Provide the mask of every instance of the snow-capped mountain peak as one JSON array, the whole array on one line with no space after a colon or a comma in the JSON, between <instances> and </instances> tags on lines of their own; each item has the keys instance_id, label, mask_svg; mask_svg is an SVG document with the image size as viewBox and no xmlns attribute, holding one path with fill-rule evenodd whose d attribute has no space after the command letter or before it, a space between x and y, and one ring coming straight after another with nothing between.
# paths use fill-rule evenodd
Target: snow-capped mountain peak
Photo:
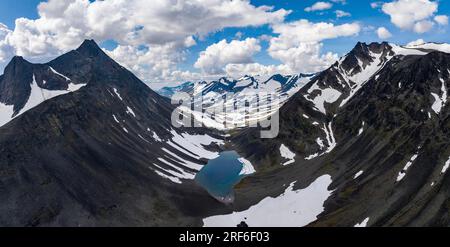
<instances>
[{"instance_id":1,"label":"snow-capped mountain peak","mask_svg":"<svg viewBox=\"0 0 450 247\"><path fill-rule=\"evenodd\" d=\"M238 79L234 79L229 77L223 77L216 81L192 83L184 83L176 87L168 87L158 90L160 94L167 97L171 97L175 92L185 92L197 99L200 98L202 102L196 102L196 104L202 104L203 108L207 112L220 104L226 105L226 97L233 97L227 101L234 101L238 105L249 99L261 94L267 95L270 94L278 99L276 105L264 105L265 103L260 102L260 108L270 108L269 112L265 111L255 111L255 109L248 110L255 115L247 116L242 112L238 114L233 114L232 124L229 126L245 126L250 123L245 123L247 117L256 121L263 117L266 117L281 107L288 99L302 88L315 74L311 74L283 75L278 74L271 76L264 76L256 75L254 76L246 75ZM193 112L194 117L198 120L203 122L206 126L219 129L228 129L231 127L226 127L224 123L225 119L230 120L230 117L222 116L221 115L212 117L206 113ZM246 111L246 109L236 109L242 111ZM268 102L266 104L273 104Z\"/></svg>"}]
</instances>

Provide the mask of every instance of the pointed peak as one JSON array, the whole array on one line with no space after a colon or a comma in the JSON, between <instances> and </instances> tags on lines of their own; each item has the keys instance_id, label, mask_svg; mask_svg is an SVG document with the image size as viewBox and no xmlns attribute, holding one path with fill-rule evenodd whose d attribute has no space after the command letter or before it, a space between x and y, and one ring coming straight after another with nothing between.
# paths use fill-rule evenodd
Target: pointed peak
<instances>
[{"instance_id":1,"label":"pointed peak","mask_svg":"<svg viewBox=\"0 0 450 247\"><path fill-rule=\"evenodd\" d=\"M100 54L104 54L102 50L95 41L91 39L91 40L86 39L80 46L80 47L75 50L79 52L82 54L90 56L96 56Z\"/></svg>"},{"instance_id":2,"label":"pointed peak","mask_svg":"<svg viewBox=\"0 0 450 247\"><path fill-rule=\"evenodd\" d=\"M83 47L88 47L93 48L100 49L100 48L95 41L96 40L90 39L86 39L86 41L85 39L81 45L80 45L79 49Z\"/></svg>"},{"instance_id":3,"label":"pointed peak","mask_svg":"<svg viewBox=\"0 0 450 247\"><path fill-rule=\"evenodd\" d=\"M364 42L358 42L355 46L343 59L344 63L346 61L347 64L349 60L355 60L351 63L355 63L357 59L367 60L371 60L373 55L371 54L375 53L377 54L385 52L389 53L393 50L390 44L386 42L373 42L369 44L368 44Z\"/></svg>"},{"instance_id":4,"label":"pointed peak","mask_svg":"<svg viewBox=\"0 0 450 247\"><path fill-rule=\"evenodd\" d=\"M13 57L12 60L23 60L25 59L21 56L16 55L16 56Z\"/></svg>"},{"instance_id":5,"label":"pointed peak","mask_svg":"<svg viewBox=\"0 0 450 247\"><path fill-rule=\"evenodd\" d=\"M359 52L363 51L367 51L375 49L378 50L384 48L389 47L389 43L384 41L385 42L378 43L380 42L373 42L369 44L368 44L364 42L358 42L352 50L353 52L355 51L359 51Z\"/></svg>"},{"instance_id":6,"label":"pointed peak","mask_svg":"<svg viewBox=\"0 0 450 247\"><path fill-rule=\"evenodd\" d=\"M18 67L24 67L32 64L26 60L21 56L14 56L11 60L7 65L5 68L5 74L9 71L14 70Z\"/></svg>"},{"instance_id":7,"label":"pointed peak","mask_svg":"<svg viewBox=\"0 0 450 247\"><path fill-rule=\"evenodd\" d=\"M367 50L368 45L366 44L368 43L362 42L358 42L355 46L351 51L351 52L358 51L362 51Z\"/></svg>"},{"instance_id":8,"label":"pointed peak","mask_svg":"<svg viewBox=\"0 0 450 247\"><path fill-rule=\"evenodd\" d=\"M10 62L12 64L26 63L30 63L21 56L17 56L17 55L13 57Z\"/></svg>"},{"instance_id":9,"label":"pointed peak","mask_svg":"<svg viewBox=\"0 0 450 247\"><path fill-rule=\"evenodd\" d=\"M359 41L359 43L358 41L355 47L355 48L358 47L363 47L368 45L364 42Z\"/></svg>"}]
</instances>

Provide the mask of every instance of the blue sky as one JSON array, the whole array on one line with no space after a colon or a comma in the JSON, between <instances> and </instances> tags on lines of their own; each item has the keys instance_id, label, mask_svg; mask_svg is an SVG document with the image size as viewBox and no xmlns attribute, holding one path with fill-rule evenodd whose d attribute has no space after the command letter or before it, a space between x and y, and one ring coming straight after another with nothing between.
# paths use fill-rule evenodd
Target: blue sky
<instances>
[{"instance_id":1,"label":"blue sky","mask_svg":"<svg viewBox=\"0 0 450 247\"><path fill-rule=\"evenodd\" d=\"M293 39L298 39L298 45L287 40L278 42L283 46L289 45L292 50L299 52L299 56L318 55L320 62L325 64L332 60L319 57L327 53L340 56L349 51L358 41L377 42L384 40L402 45L420 39L432 42L450 42L449 27L443 23L437 23L436 16L446 16L450 14L450 1L414 0L388 0L381 2L375 8L370 4L377 1L361 0L351 0L341 1L335 0L323 1L328 7L313 11L304 10L320 1L308 0L251 0L245 7L258 14L264 19L262 12L267 12L267 19L271 13L283 9L291 13L283 14L282 21L269 20L247 25L248 21L242 21L247 13L236 13L244 17L235 20L247 23L234 25L232 21L226 25L217 24L205 25L204 34L192 33L195 44L184 47L179 46L180 41L175 39L169 41L171 48L155 38L154 32L149 38L138 43L127 43L118 35L98 34L93 31L88 35L97 37L82 37L96 39L102 47L110 51L116 49L118 44L136 47L133 51L121 52L117 50L112 56L127 66L147 82L171 82L217 76L229 72L224 68L229 64L256 64L264 66L277 66L286 65L292 72L307 72L313 68L319 68L314 65L295 62L275 52L269 52L271 44L270 39L282 34L274 32L274 26L292 23L306 19L311 27L317 23L327 23L335 27L348 24L357 24L359 29L348 35L337 34L331 38L316 38L313 45L320 45L320 53L303 53L299 49L304 39L300 30ZM8 39L2 47L0 31L0 47L3 51L3 61L13 54L22 55L30 60L44 60L75 47L77 36L70 42L54 44L42 43L34 44L35 40L28 38L29 46L24 48L22 34L18 32L15 39ZM30 21L43 18L38 13L37 6L44 1L34 0L19 1L15 0L1 0L0 5L0 22L6 25L12 34L16 29L15 22L17 18L23 17ZM241 54L243 59L232 59L228 62L215 57L212 49L208 56L220 65L210 65L206 56L203 65L195 65L207 48L225 40L221 47L217 46L216 53L230 45L230 41L254 41L249 39L256 39L256 43L249 45L248 49L257 48L247 54ZM390 20L393 14L414 15L416 11L400 13L413 4L418 4L417 12L435 5L437 10L431 10L406 28L403 23ZM53 38L61 36L60 40L66 40L65 32L73 25L84 34L89 33L78 26L76 19L57 29ZM43 12L64 12L70 6L58 6L57 1L50 1L47 8ZM37 39L44 39L51 30L41 31L39 25L48 25L34 22L35 27L31 33L42 32ZM389 37L380 38L376 30L381 27L387 29L390 33ZM433 26L426 28L426 32L413 29L423 21ZM78 7L82 10L89 7L93 1L81 0L70 0L69 2L79 1L85 7ZM405 5L394 5L390 14L384 7L385 3L401 4ZM335 11L345 11L349 15L337 19ZM162 60L168 65L158 70L158 60ZM175 72L189 72L190 75L174 77ZM273 6L273 10L261 10L256 8L263 6ZM159 54L143 54L143 51L153 51L158 50ZM183 30L180 37L184 39L184 35L192 35L187 31ZM64 20L71 19L73 15L58 17ZM114 24L116 28L126 22L123 20ZM130 55L125 61L120 61L124 54ZM1 65L2 54L0 50L0 69L6 62ZM205 18L205 22L212 21L200 15L198 19ZM157 25L165 25L162 19ZM236 47L245 43L235 43ZM141 64L133 63L139 59ZM53 23L46 18L46 23ZM269 37L263 40L262 35ZM206 8L205 5L198 8ZM183 22L182 16L179 21ZM150 67L152 72L148 72Z\"/></svg>"}]
</instances>

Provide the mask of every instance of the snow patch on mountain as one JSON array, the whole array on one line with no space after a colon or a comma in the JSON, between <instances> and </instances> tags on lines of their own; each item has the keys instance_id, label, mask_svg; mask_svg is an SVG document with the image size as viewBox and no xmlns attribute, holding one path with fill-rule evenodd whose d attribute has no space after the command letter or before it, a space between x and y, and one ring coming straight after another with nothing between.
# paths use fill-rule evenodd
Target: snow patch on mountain
<instances>
[{"instance_id":1,"label":"snow patch on mountain","mask_svg":"<svg viewBox=\"0 0 450 247\"><path fill-rule=\"evenodd\" d=\"M349 96L342 100L340 107L344 106L363 86L371 77L377 74L384 66L388 60L383 61L382 52L378 53L370 52L370 56L373 58L373 62L366 66L364 66L364 63L357 57L360 68L362 69L362 71L351 76L352 71L346 72L341 66L340 69L341 73L344 77L344 79L347 83L352 82L354 83L350 88Z\"/></svg>"},{"instance_id":2,"label":"snow patch on mountain","mask_svg":"<svg viewBox=\"0 0 450 247\"><path fill-rule=\"evenodd\" d=\"M114 120L116 121L114 122L120 123L116 116L114 114L112 115Z\"/></svg>"},{"instance_id":3,"label":"snow patch on mountain","mask_svg":"<svg viewBox=\"0 0 450 247\"><path fill-rule=\"evenodd\" d=\"M13 105L6 105L0 102L0 127L4 125L29 110L37 106L45 101L55 97L69 93L74 92L85 86L87 84L76 84L70 83L67 90L50 90L42 88L37 84L36 79L34 74L31 83L30 82L31 91L27 101L22 109L14 116Z\"/></svg>"},{"instance_id":4,"label":"snow patch on mountain","mask_svg":"<svg viewBox=\"0 0 450 247\"><path fill-rule=\"evenodd\" d=\"M290 151L288 147L283 144L282 144L279 149L281 157L282 157L288 160L281 165L285 166L291 164L295 162L295 159L294 159L296 155L291 151Z\"/></svg>"},{"instance_id":5,"label":"snow patch on mountain","mask_svg":"<svg viewBox=\"0 0 450 247\"><path fill-rule=\"evenodd\" d=\"M180 179L176 176L178 176L178 173L175 172L167 169L167 170L161 167L156 164L153 164L153 166L157 167L159 169L159 170L152 169L154 168L148 167L151 169L158 175L164 178L168 179L174 183L180 184L182 183ZM172 176L168 175L160 171L158 171L161 170L162 170L172 175L174 176Z\"/></svg>"},{"instance_id":6,"label":"snow patch on mountain","mask_svg":"<svg viewBox=\"0 0 450 247\"><path fill-rule=\"evenodd\" d=\"M173 135L171 141L166 142L170 145L181 151L195 158L199 159L203 158L208 159L214 159L219 156L218 152L214 152L207 150L204 146L210 145L214 143L218 145L223 145L224 141L212 137L208 135L191 135L187 133L179 134L174 130L171 130L171 134Z\"/></svg>"},{"instance_id":7,"label":"snow patch on mountain","mask_svg":"<svg viewBox=\"0 0 450 247\"><path fill-rule=\"evenodd\" d=\"M120 94L118 90L115 88L113 88L113 90L117 97L122 101L123 101L123 99Z\"/></svg>"},{"instance_id":8,"label":"snow patch on mountain","mask_svg":"<svg viewBox=\"0 0 450 247\"><path fill-rule=\"evenodd\" d=\"M441 89L441 96L435 93L431 93L431 94L434 98L434 102L432 106L433 111L437 114L439 114L445 105L447 101L447 91L444 80L441 78L440 77L441 84L442 82Z\"/></svg>"},{"instance_id":9,"label":"snow patch on mountain","mask_svg":"<svg viewBox=\"0 0 450 247\"><path fill-rule=\"evenodd\" d=\"M358 172L354 175L354 179L356 179L362 175L364 171L362 170Z\"/></svg>"},{"instance_id":10,"label":"snow patch on mountain","mask_svg":"<svg viewBox=\"0 0 450 247\"><path fill-rule=\"evenodd\" d=\"M128 106L127 107L126 113L133 116L134 117L136 117L136 115L132 109Z\"/></svg>"},{"instance_id":11,"label":"snow patch on mountain","mask_svg":"<svg viewBox=\"0 0 450 247\"><path fill-rule=\"evenodd\" d=\"M50 66L49 65L49 69L55 74L61 77L62 77L67 81L71 81L71 79L64 75L58 72L53 68Z\"/></svg>"},{"instance_id":12,"label":"snow patch on mountain","mask_svg":"<svg viewBox=\"0 0 450 247\"><path fill-rule=\"evenodd\" d=\"M304 189L294 190L294 186L296 182L292 182L286 190L282 194L277 197L268 197L244 211L238 212L234 212L230 214L213 216L203 219L204 227L234 227L241 222L244 221L251 227L303 227L316 220L319 214L323 213L324 207L324 203L332 193L328 188L332 182L331 176L327 175L323 175L315 180L314 182Z\"/></svg>"},{"instance_id":13,"label":"snow patch on mountain","mask_svg":"<svg viewBox=\"0 0 450 247\"><path fill-rule=\"evenodd\" d=\"M188 172L187 172L178 166L180 165L176 165L170 162L163 158L158 158L159 161L168 166L174 170L172 174L176 177L179 178L183 179L187 179L191 180L195 178L195 174ZM167 172L171 169L163 169L163 171Z\"/></svg>"},{"instance_id":14,"label":"snow patch on mountain","mask_svg":"<svg viewBox=\"0 0 450 247\"><path fill-rule=\"evenodd\" d=\"M358 132L358 136L359 136L363 133L365 124L364 120L362 123L362 125Z\"/></svg>"},{"instance_id":15,"label":"snow patch on mountain","mask_svg":"<svg viewBox=\"0 0 450 247\"><path fill-rule=\"evenodd\" d=\"M325 146L323 141L319 136L316 140L316 142L319 146L321 150L324 148L325 148Z\"/></svg>"},{"instance_id":16,"label":"snow patch on mountain","mask_svg":"<svg viewBox=\"0 0 450 247\"><path fill-rule=\"evenodd\" d=\"M414 154L406 164L404 167L399 173L396 180L398 182L402 180L406 175L407 170L410 168L418 156L418 154Z\"/></svg>"},{"instance_id":17,"label":"snow patch on mountain","mask_svg":"<svg viewBox=\"0 0 450 247\"><path fill-rule=\"evenodd\" d=\"M67 90L49 90L39 87L37 83L34 74L33 76L33 80L31 84L31 92L27 102L23 108L21 110L18 115L20 115L29 110L33 108L43 102L54 97L72 92L73 91ZM79 85L74 88L77 90L83 86L80 85Z\"/></svg>"},{"instance_id":18,"label":"snow patch on mountain","mask_svg":"<svg viewBox=\"0 0 450 247\"><path fill-rule=\"evenodd\" d=\"M308 91L308 95L305 95L305 98L313 103L316 109L325 114L326 114L326 112L324 104L326 103L330 103L330 104L335 102L339 99L342 94L341 92L335 89L331 88L320 89L320 87L316 84L315 83ZM310 97L311 93L315 93L313 92L317 90L319 91L319 95L318 95L313 98Z\"/></svg>"},{"instance_id":19,"label":"snow patch on mountain","mask_svg":"<svg viewBox=\"0 0 450 247\"><path fill-rule=\"evenodd\" d=\"M442 169L441 174L445 174L448 169L450 166L450 156L449 158L445 163Z\"/></svg>"},{"instance_id":20,"label":"snow patch on mountain","mask_svg":"<svg viewBox=\"0 0 450 247\"><path fill-rule=\"evenodd\" d=\"M87 85L88 84L79 84L69 83L68 85L68 89L65 91L73 92L77 91L81 88Z\"/></svg>"},{"instance_id":21,"label":"snow patch on mountain","mask_svg":"<svg viewBox=\"0 0 450 247\"><path fill-rule=\"evenodd\" d=\"M175 183L182 183L182 179L194 179L197 172L201 170L203 166L200 162L200 159L205 159L210 160L218 157L220 153L207 150L205 147L212 144L223 145L224 141L205 134L201 135L198 134L194 135L186 133L179 133L174 130L171 130L172 138L166 141L167 147L162 147L161 150L165 153L160 157L158 158L158 162L152 164L157 168L153 169L157 174ZM254 168L248 160L240 159L243 164L243 169L241 173L248 175L255 172ZM160 137L157 136L155 132L152 131L154 140L162 141ZM163 168L167 165L169 169ZM192 160L197 160L198 162L190 161Z\"/></svg>"},{"instance_id":22,"label":"snow patch on mountain","mask_svg":"<svg viewBox=\"0 0 450 247\"><path fill-rule=\"evenodd\" d=\"M361 223L354 224L356 225L353 227L366 227L368 222L370 219L370 217L365 218Z\"/></svg>"},{"instance_id":23,"label":"snow patch on mountain","mask_svg":"<svg viewBox=\"0 0 450 247\"><path fill-rule=\"evenodd\" d=\"M149 141L140 134L137 135L137 136L144 141L148 143L150 143L150 141Z\"/></svg>"},{"instance_id":24,"label":"snow patch on mountain","mask_svg":"<svg viewBox=\"0 0 450 247\"><path fill-rule=\"evenodd\" d=\"M435 93L431 93L432 97L433 96L435 101L434 102L432 106L433 111L437 114L439 114L442 108L443 104L442 100L441 100L440 96Z\"/></svg>"},{"instance_id":25,"label":"snow patch on mountain","mask_svg":"<svg viewBox=\"0 0 450 247\"><path fill-rule=\"evenodd\" d=\"M322 130L324 131L326 139L327 145L327 149L324 151L320 153L315 153L305 157L305 160L311 160L318 157L330 152L336 147L337 143L335 139L332 127L332 123L331 121L328 125L324 123L323 126ZM316 139L316 143L319 145L321 152L325 147L325 145L320 137Z\"/></svg>"},{"instance_id":26,"label":"snow patch on mountain","mask_svg":"<svg viewBox=\"0 0 450 247\"><path fill-rule=\"evenodd\" d=\"M439 51L447 53L450 53L450 44L444 43L422 43L424 44L420 44L409 46L407 47L410 48L419 49L432 50Z\"/></svg>"},{"instance_id":27,"label":"snow patch on mountain","mask_svg":"<svg viewBox=\"0 0 450 247\"><path fill-rule=\"evenodd\" d=\"M330 152L336 147L337 143L335 139L332 127L332 123L331 121L328 125L328 126L324 124L324 126L323 131L324 131L326 135L326 139L328 143L328 147L325 153L329 153Z\"/></svg>"},{"instance_id":28,"label":"snow patch on mountain","mask_svg":"<svg viewBox=\"0 0 450 247\"><path fill-rule=\"evenodd\" d=\"M239 175L249 175L255 173L256 171L251 162L244 158L239 158L238 161L240 161L243 165L242 170L241 170Z\"/></svg>"},{"instance_id":29,"label":"snow patch on mountain","mask_svg":"<svg viewBox=\"0 0 450 247\"><path fill-rule=\"evenodd\" d=\"M310 155L306 157L305 156L305 160L311 160L315 158L320 156L320 154L319 153L315 153Z\"/></svg>"},{"instance_id":30,"label":"snow patch on mountain","mask_svg":"<svg viewBox=\"0 0 450 247\"><path fill-rule=\"evenodd\" d=\"M192 162L184 159L172 152L165 148L162 148L163 151L167 153L170 157L171 159L176 160L177 160L179 164L183 164L182 165L196 171L202 170L200 169L204 166L197 163Z\"/></svg>"},{"instance_id":31,"label":"snow patch on mountain","mask_svg":"<svg viewBox=\"0 0 450 247\"><path fill-rule=\"evenodd\" d=\"M153 132L153 137L152 135L153 139L154 139L159 142L163 141L162 140L156 133L157 132Z\"/></svg>"},{"instance_id":32,"label":"snow patch on mountain","mask_svg":"<svg viewBox=\"0 0 450 247\"><path fill-rule=\"evenodd\" d=\"M397 55L401 55L405 56L412 55L426 55L427 53L427 52L416 49L413 47L405 47L393 44L390 44L391 48L392 46L392 51Z\"/></svg>"}]
</instances>

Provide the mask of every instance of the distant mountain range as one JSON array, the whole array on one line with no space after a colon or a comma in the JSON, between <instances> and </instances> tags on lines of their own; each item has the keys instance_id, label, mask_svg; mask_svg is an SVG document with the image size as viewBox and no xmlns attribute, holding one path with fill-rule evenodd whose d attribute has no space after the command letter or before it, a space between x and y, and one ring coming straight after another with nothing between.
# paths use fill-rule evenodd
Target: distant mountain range
<instances>
[{"instance_id":1,"label":"distant mountain range","mask_svg":"<svg viewBox=\"0 0 450 247\"><path fill-rule=\"evenodd\" d=\"M313 76L313 74L309 74L289 75L285 76L278 74L269 77L265 76L251 76L247 75L237 79L227 77L223 77L218 80L209 82L205 81L195 82L186 82L174 87L164 87L157 91L158 93L168 98L172 97L176 92L184 92L193 95L201 94L206 95L209 93L216 93L220 94L229 93L239 93L246 90L263 90L278 91L283 93L287 93L296 88L300 88L307 81L303 78L309 78ZM278 84L271 84L274 83L275 82Z\"/></svg>"},{"instance_id":2,"label":"distant mountain range","mask_svg":"<svg viewBox=\"0 0 450 247\"><path fill-rule=\"evenodd\" d=\"M244 221L251 226L450 226L450 180L448 170L450 163L450 110L447 91L450 86L450 57L448 45L428 43L412 47L404 47L387 43L361 43L329 68L314 75L275 75L270 77L246 76L238 79L224 78L210 82L186 83L174 88L162 88L157 94L130 72L110 58L91 40L86 40L80 47L46 64L32 64L19 57L12 58L0 80L0 226L235 226ZM280 112L280 134L274 139L260 139L260 128L243 127L230 129L220 124L226 116L198 118L211 128L174 128L170 117L175 107L168 98L176 92L185 92L193 96L204 95L203 107L210 108L219 103L222 96L231 92L234 101L245 100L247 93L270 92L281 97L281 105L263 114ZM244 178L235 188L235 201L227 206L213 198L193 180L196 174L208 161L217 157L222 150L236 150L257 171ZM238 116L232 116L236 123L243 122Z\"/></svg>"},{"instance_id":3,"label":"distant mountain range","mask_svg":"<svg viewBox=\"0 0 450 247\"><path fill-rule=\"evenodd\" d=\"M237 127L243 127L273 113L293 95L301 89L315 74L282 75L277 74L272 76L244 76L238 79L223 77L216 81L212 81L208 82L204 81L194 83L192 82L187 82L175 87L165 87L159 90L158 93L170 99L176 93L186 93L198 100L194 103L201 106L202 112L194 110L192 113L197 120L203 123L206 127L215 128L221 130L233 129ZM265 93L272 94L271 99L277 98L278 102L272 102L268 100L262 100L258 101L258 106L255 104L248 109L241 107L236 114L225 114L211 116L208 111L213 111L214 108L226 106L227 104L244 105L250 98L260 96ZM234 127L226 126L225 122L226 120L235 125ZM231 99L225 99L226 96L231 96ZM249 119L254 119L250 122L245 120Z\"/></svg>"}]
</instances>

